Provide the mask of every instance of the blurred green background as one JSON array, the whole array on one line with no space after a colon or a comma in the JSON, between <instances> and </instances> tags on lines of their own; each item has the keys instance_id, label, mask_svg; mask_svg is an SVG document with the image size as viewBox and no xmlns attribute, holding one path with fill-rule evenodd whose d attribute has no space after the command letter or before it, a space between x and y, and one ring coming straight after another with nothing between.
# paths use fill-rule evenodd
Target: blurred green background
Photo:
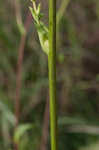
<instances>
[{"instance_id":1,"label":"blurred green background","mask_svg":"<svg viewBox=\"0 0 99 150\"><path fill-rule=\"evenodd\" d=\"M42 52L35 26L28 8L32 3L28 0L0 0L0 72L0 150L50 150L49 119L49 106L48 99L49 101L48 86L48 75L47 56ZM99 0L57 0L57 92L58 114L58 150L99 150ZM41 2L42 10L44 15L43 20L47 26L48 24L48 0L37 0L37 3Z\"/></svg>"}]
</instances>

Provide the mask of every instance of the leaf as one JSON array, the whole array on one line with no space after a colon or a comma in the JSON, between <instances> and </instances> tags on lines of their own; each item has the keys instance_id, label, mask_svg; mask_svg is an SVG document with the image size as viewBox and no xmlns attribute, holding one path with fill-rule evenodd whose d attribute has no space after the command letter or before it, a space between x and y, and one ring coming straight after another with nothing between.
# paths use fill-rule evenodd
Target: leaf
<instances>
[{"instance_id":1,"label":"leaf","mask_svg":"<svg viewBox=\"0 0 99 150\"><path fill-rule=\"evenodd\" d=\"M81 125L86 123L86 120L80 118L66 117L62 117L61 119L60 117L58 121L59 125L65 125L74 124L72 125L77 124L81 124Z\"/></svg>"},{"instance_id":2,"label":"leaf","mask_svg":"<svg viewBox=\"0 0 99 150\"><path fill-rule=\"evenodd\" d=\"M99 141L95 142L97 143L92 143L86 146L81 147L79 150L98 150L99 148Z\"/></svg>"},{"instance_id":3,"label":"leaf","mask_svg":"<svg viewBox=\"0 0 99 150\"><path fill-rule=\"evenodd\" d=\"M16 120L13 114L5 104L1 101L0 102L0 110L2 113L3 118L5 118L8 123L11 123L9 124L14 126L16 121Z\"/></svg>"},{"instance_id":4,"label":"leaf","mask_svg":"<svg viewBox=\"0 0 99 150\"><path fill-rule=\"evenodd\" d=\"M32 128L32 125L28 124L22 124L24 125L19 125L16 129L15 131L14 138L15 143L18 143L21 139L21 138L27 131L28 130Z\"/></svg>"}]
</instances>

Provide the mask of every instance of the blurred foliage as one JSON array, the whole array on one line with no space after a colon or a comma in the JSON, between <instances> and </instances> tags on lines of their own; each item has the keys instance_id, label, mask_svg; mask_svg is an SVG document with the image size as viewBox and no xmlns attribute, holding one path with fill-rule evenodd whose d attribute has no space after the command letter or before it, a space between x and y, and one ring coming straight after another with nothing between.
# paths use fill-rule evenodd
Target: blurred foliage
<instances>
[{"instance_id":1,"label":"blurred foliage","mask_svg":"<svg viewBox=\"0 0 99 150\"><path fill-rule=\"evenodd\" d=\"M99 127L99 66L99 0L72 0L66 5L67 9L61 10L63 1L65 5L65 0L60 1L58 0L57 3L57 13L58 9L62 15L58 25L57 36L57 91L58 109L59 125L58 123L59 131L59 150L97 150L99 145L99 132L97 128ZM17 135L20 140L19 145L19 150L24 150L39 149L42 137L43 121L46 104L46 100L48 99L48 77L47 58L45 54L41 50L41 49L35 27L32 20L27 33L25 44L23 61L22 68L22 87L20 90L21 94L20 97L20 121L18 127L18 131L14 131L15 124L16 120L15 111L15 102L16 84L17 68L18 52L22 34L20 34L17 23L14 4L13 0L5 0L7 1L0 0L1 7L0 8L0 119L0 150L13 150L14 135ZM31 4L29 1L21 0L20 3L21 14L23 25L29 12L28 8ZM44 23L48 24L48 0L45 4L45 0L41 0L42 6L42 10L45 15ZM85 131L86 125L88 130L91 125L94 129L92 135L89 130ZM46 135L48 139L47 149L50 149L50 140L49 135ZM80 126L83 128L82 133L77 127ZM76 132L70 131L71 126L73 130L76 127Z\"/></svg>"}]
</instances>

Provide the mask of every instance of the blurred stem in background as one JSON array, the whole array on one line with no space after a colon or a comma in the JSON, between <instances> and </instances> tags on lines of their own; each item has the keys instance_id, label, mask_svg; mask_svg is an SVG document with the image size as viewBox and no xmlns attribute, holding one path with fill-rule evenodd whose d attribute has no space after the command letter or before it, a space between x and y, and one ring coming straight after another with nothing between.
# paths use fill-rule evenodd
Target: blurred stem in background
<instances>
[{"instance_id":1,"label":"blurred stem in background","mask_svg":"<svg viewBox=\"0 0 99 150\"><path fill-rule=\"evenodd\" d=\"M64 14L64 13L66 10L70 1L71 0L63 0L61 3L61 5L57 13L57 27L58 27L62 18Z\"/></svg>"},{"instance_id":2,"label":"blurred stem in background","mask_svg":"<svg viewBox=\"0 0 99 150\"><path fill-rule=\"evenodd\" d=\"M22 66L23 62L24 50L26 40L26 36L30 26L31 20L31 16L29 12L26 18L25 24L23 24L21 13L21 10L19 0L15 0L14 3L16 16L16 20L18 27L19 31L21 34L21 38L18 51L18 54L17 67L16 83L16 90L15 105L15 109L16 123L16 127L14 128L17 128L19 122L20 112L20 102L21 94L22 78ZM18 144L15 144L15 150L19 150L19 148Z\"/></svg>"},{"instance_id":3,"label":"blurred stem in background","mask_svg":"<svg viewBox=\"0 0 99 150\"><path fill-rule=\"evenodd\" d=\"M67 8L70 1L71 0L62 0L61 5L57 13L57 41L58 45L57 46L59 49L60 45L60 36L59 32L60 28L60 23L63 16Z\"/></svg>"},{"instance_id":4,"label":"blurred stem in background","mask_svg":"<svg viewBox=\"0 0 99 150\"><path fill-rule=\"evenodd\" d=\"M49 88L50 104L50 128L51 132L50 130L51 138L51 150L57 150L57 114L56 97L56 0L49 0L49 52L48 61L49 67L48 65L49 69Z\"/></svg>"},{"instance_id":5,"label":"blurred stem in background","mask_svg":"<svg viewBox=\"0 0 99 150\"><path fill-rule=\"evenodd\" d=\"M25 34L26 31L25 30L24 25L22 19L21 11L20 0L15 0L14 2L15 12L17 25L19 30L20 34Z\"/></svg>"},{"instance_id":6,"label":"blurred stem in background","mask_svg":"<svg viewBox=\"0 0 99 150\"><path fill-rule=\"evenodd\" d=\"M22 76L22 66L23 62L24 50L26 38L26 34L28 32L31 21L31 17L30 13L29 13L26 18L25 25L24 23L25 31L27 32L24 32L21 36L21 37L18 53L17 68L16 84L16 91L15 106L15 114L17 122L16 127L18 125L20 114L20 104L21 92L22 80L21 82ZM15 149L18 150L18 148Z\"/></svg>"},{"instance_id":7,"label":"blurred stem in background","mask_svg":"<svg viewBox=\"0 0 99 150\"><path fill-rule=\"evenodd\" d=\"M49 127L49 104L48 93L47 95L46 103L45 107L44 118L43 125L42 134L40 146L39 150L47 150L47 144L48 140L49 130L48 131Z\"/></svg>"}]
</instances>

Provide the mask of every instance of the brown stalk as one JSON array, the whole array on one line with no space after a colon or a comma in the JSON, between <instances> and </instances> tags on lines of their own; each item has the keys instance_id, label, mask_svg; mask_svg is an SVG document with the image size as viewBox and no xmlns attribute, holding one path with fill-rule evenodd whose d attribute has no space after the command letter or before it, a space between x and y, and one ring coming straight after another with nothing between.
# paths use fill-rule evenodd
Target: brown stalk
<instances>
[{"instance_id":1,"label":"brown stalk","mask_svg":"<svg viewBox=\"0 0 99 150\"><path fill-rule=\"evenodd\" d=\"M46 105L45 108L44 119L42 133L41 142L39 150L47 150L47 143L48 137L49 131L48 133L49 121L49 100L47 95Z\"/></svg>"},{"instance_id":2,"label":"brown stalk","mask_svg":"<svg viewBox=\"0 0 99 150\"><path fill-rule=\"evenodd\" d=\"M30 24L32 19L31 14L29 13L26 18L25 25L24 23L25 32L22 34L19 47L18 52L17 68L16 83L16 90L15 105L15 109L16 123L16 127L18 126L20 115L20 101L21 93L22 79L22 66L23 62L24 50L26 38L27 33L29 29ZM20 149L18 148L18 144L15 144L15 150L16 150Z\"/></svg>"}]
</instances>

